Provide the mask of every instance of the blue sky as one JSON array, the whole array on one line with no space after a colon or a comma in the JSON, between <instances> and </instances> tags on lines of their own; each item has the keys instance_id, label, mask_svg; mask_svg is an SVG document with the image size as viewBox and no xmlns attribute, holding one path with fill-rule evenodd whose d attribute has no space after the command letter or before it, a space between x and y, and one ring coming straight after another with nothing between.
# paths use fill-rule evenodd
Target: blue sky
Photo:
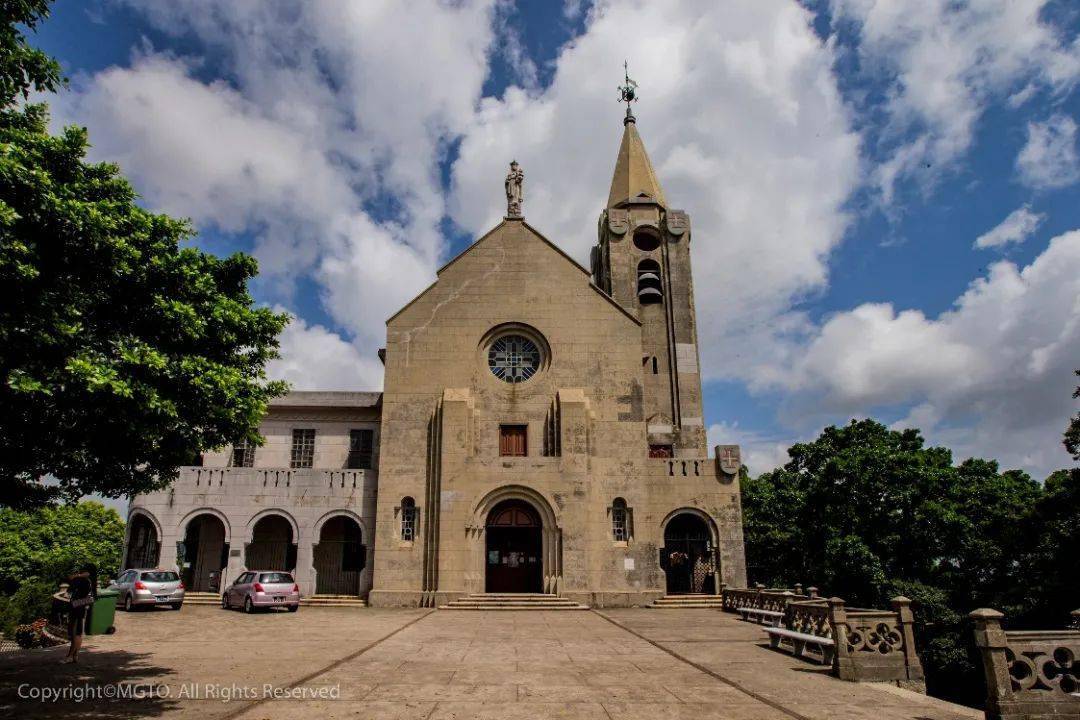
<instances>
[{"instance_id":1,"label":"blue sky","mask_svg":"<svg viewBox=\"0 0 1080 720\"><path fill-rule=\"evenodd\" d=\"M900 0L836 0L832 2L565 2L363 3L233 3L226 0L92 0L59 4L34 41L60 59L73 85L52 102L58 122L89 126L95 158L119 161L150 207L193 218L206 250L255 252L265 273L254 289L259 300L294 313L275 372L302 387L378 387L382 321L433 278L433 270L498 220L504 163L517 156L527 172L526 218L583 262L606 192L622 125L615 89L626 57L641 88L638 123L670 201L693 217L695 274L710 438L741 443L754 473L772 468L791 442L814 437L824 424L870 415L894 425L920 427L931 441L1041 475L1070 463L1060 444L1080 355L1080 218L1076 125L1080 110L1080 9L1070 2L921 2L917 13Z\"/></svg>"}]
</instances>

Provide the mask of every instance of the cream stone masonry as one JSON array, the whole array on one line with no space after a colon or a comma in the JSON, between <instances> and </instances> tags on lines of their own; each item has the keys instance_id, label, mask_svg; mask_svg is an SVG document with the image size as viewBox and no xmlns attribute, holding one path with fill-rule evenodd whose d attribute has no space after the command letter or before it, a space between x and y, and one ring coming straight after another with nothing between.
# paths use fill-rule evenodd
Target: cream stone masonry
<instances>
[{"instance_id":1,"label":"cream stone masonry","mask_svg":"<svg viewBox=\"0 0 1080 720\"><path fill-rule=\"evenodd\" d=\"M201 467L186 468L172 489L133 498L125 564L177 567L194 589L216 592L246 569L293 570L303 593L360 595L376 606L440 606L474 593L547 593L592 606L645 605L666 594L719 592L721 585L746 585L737 445L723 446L710 458L706 443L691 265L689 216L669 208L632 116L627 116L607 204L601 215L590 271L582 267L521 217L524 172L515 164L505 182L509 214L503 221L438 271L436 282L387 321L384 393L295 392L274 402L260 430L267 442L250 456L242 447L207 454Z\"/></svg>"}]
</instances>

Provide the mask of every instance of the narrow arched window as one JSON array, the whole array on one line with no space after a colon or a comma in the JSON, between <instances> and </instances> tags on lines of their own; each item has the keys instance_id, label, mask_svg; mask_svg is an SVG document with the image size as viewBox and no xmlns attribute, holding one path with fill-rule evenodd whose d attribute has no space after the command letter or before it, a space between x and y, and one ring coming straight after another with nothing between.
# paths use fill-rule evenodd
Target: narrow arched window
<instances>
[{"instance_id":1,"label":"narrow arched window","mask_svg":"<svg viewBox=\"0 0 1080 720\"><path fill-rule=\"evenodd\" d=\"M613 540L616 542L627 542L629 537L628 512L626 501L621 497L614 500L611 507L612 531Z\"/></svg>"},{"instance_id":2,"label":"narrow arched window","mask_svg":"<svg viewBox=\"0 0 1080 720\"><path fill-rule=\"evenodd\" d=\"M414 499L407 496L402 499L401 504L401 541L406 542L411 542L415 540L416 532L416 520L417 512Z\"/></svg>"},{"instance_id":3,"label":"narrow arched window","mask_svg":"<svg viewBox=\"0 0 1080 720\"><path fill-rule=\"evenodd\" d=\"M645 259L638 264L637 275L637 295L641 304L656 304L663 302L663 291L660 266L655 260Z\"/></svg>"}]
</instances>

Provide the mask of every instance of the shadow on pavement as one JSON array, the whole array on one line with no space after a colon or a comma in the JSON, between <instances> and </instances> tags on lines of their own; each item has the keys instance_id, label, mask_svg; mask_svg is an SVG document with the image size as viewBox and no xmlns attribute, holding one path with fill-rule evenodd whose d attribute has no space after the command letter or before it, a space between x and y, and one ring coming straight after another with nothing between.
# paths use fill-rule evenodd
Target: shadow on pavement
<instances>
[{"instance_id":1,"label":"shadow on pavement","mask_svg":"<svg viewBox=\"0 0 1080 720\"><path fill-rule=\"evenodd\" d=\"M67 645L45 650L0 655L0 716L46 718L154 717L174 708L180 703L177 699L162 697L153 688L172 672L168 669L147 663L149 655L117 650L93 650L82 653L77 664L63 665L59 663L67 651ZM135 688L143 692L142 697L136 697ZM126 697L115 696L126 692L132 693ZM46 698L40 696L45 693L53 694ZM66 693L57 698L56 693Z\"/></svg>"}]
</instances>

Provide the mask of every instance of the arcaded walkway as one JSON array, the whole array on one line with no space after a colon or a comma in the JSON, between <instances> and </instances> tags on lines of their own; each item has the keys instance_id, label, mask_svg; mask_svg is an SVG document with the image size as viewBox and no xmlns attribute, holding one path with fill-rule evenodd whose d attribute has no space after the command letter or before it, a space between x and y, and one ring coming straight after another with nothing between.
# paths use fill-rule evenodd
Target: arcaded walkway
<instances>
[{"instance_id":1,"label":"arcaded walkway","mask_svg":"<svg viewBox=\"0 0 1080 720\"><path fill-rule=\"evenodd\" d=\"M846 683L833 679L814 666L761 646L762 630L712 610L614 610L599 612L346 611L306 609L295 615L247 616L194 606L181 612L123 615L117 636L96 639L86 666L75 671L38 661L3 670L6 659L0 656L0 713L12 710L25 717L110 715L289 720L298 717L353 718L490 718L499 720L556 718L730 720L794 719L953 720L981 718L982 714L888 688ZM77 683L105 677L136 682L142 677L178 687L184 682L258 685L270 683L279 688L340 688L340 698L221 701L212 699L37 705L13 697L12 675L24 683L55 684L67 676ZM109 666L116 657L125 660L122 668Z\"/></svg>"}]
</instances>

